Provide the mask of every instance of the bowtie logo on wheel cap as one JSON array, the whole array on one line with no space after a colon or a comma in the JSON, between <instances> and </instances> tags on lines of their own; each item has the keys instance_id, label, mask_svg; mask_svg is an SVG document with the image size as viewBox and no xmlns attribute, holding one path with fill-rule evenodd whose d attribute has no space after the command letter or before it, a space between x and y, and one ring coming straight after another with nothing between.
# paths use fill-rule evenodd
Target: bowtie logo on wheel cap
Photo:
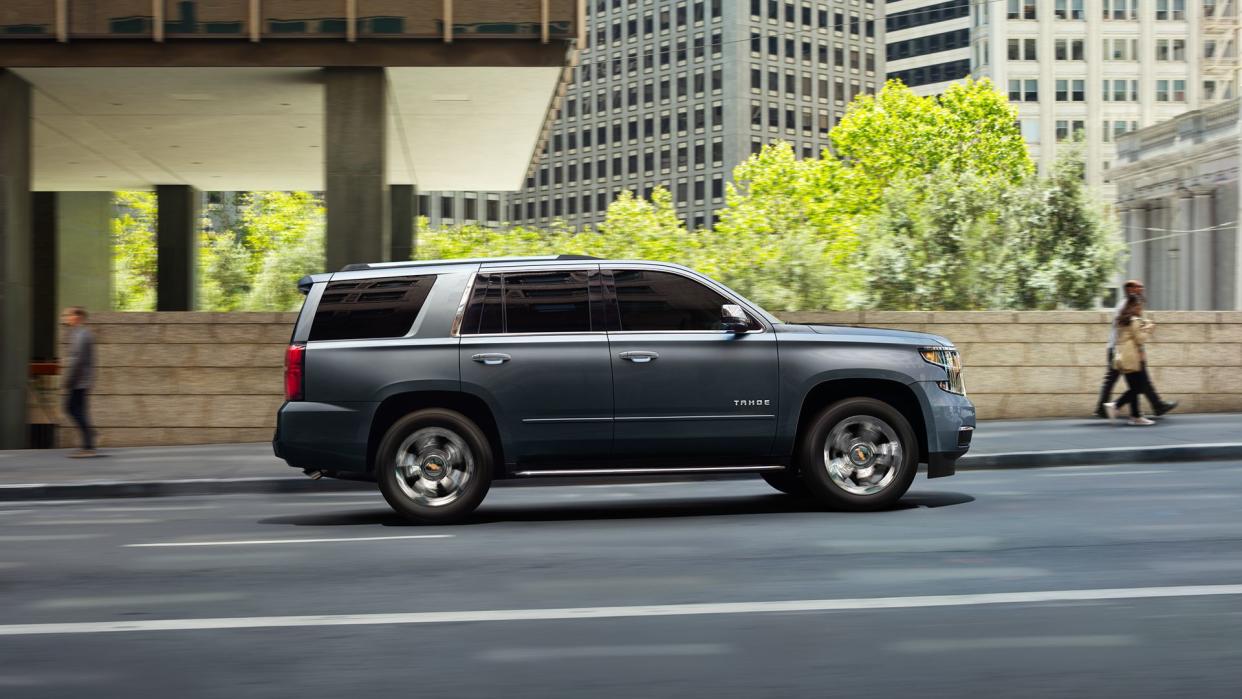
<instances>
[{"instance_id":1,"label":"bowtie logo on wheel cap","mask_svg":"<svg viewBox=\"0 0 1242 699\"><path fill-rule=\"evenodd\" d=\"M857 444L850 448L850 459L853 465L861 467L865 465L871 460L874 455L873 449L870 445L862 444Z\"/></svg>"}]
</instances>

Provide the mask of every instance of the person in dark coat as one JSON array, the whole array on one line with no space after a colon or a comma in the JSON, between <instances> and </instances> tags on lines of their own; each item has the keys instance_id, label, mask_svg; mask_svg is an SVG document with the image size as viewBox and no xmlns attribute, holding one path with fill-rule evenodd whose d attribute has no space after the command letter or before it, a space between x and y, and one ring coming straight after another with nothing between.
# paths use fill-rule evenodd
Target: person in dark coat
<instances>
[{"instance_id":1,"label":"person in dark coat","mask_svg":"<svg viewBox=\"0 0 1242 699\"><path fill-rule=\"evenodd\" d=\"M79 429L81 437L81 447L69 455L74 458L93 457L97 455L94 446L94 433L89 421L87 405L89 392L93 386L95 371L95 342L93 332L86 326L87 312L83 308L74 306L66 309L62 314L62 323L67 327L68 353L65 363L63 387L67 390L65 409Z\"/></svg>"}]
</instances>

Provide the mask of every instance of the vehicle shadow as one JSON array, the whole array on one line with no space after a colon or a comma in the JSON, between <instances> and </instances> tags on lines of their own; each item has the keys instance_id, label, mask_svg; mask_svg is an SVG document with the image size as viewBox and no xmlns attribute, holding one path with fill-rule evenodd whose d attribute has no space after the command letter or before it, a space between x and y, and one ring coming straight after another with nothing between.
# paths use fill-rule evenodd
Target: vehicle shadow
<instances>
[{"instance_id":1,"label":"vehicle shadow","mask_svg":"<svg viewBox=\"0 0 1242 699\"><path fill-rule=\"evenodd\" d=\"M456 526L512 522L548 522L709 517L817 513L829 516L867 517L925 508L936 508L966 504L976 500L973 496L958 492L924 491L909 494L892 507L876 513L854 513L828 510L808 500L777 494L703 498L691 497L642 501L637 499L620 502L600 502L529 504L484 504ZM258 520L258 524L304 526L347 526L360 525L405 527L443 526L439 525L424 525L407 521L383 505L374 508L280 516Z\"/></svg>"}]
</instances>

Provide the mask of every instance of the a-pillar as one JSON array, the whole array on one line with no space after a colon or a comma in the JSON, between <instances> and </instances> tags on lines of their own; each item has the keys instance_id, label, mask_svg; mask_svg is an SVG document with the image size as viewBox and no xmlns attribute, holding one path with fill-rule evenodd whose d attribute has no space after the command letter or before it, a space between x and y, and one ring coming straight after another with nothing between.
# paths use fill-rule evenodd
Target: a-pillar
<instances>
[{"instance_id":1,"label":"a-pillar","mask_svg":"<svg viewBox=\"0 0 1242 699\"><path fill-rule=\"evenodd\" d=\"M413 185L390 185L391 213L391 260L410 260L416 251L417 237L415 209L416 189Z\"/></svg>"},{"instance_id":2,"label":"a-pillar","mask_svg":"<svg viewBox=\"0 0 1242 699\"><path fill-rule=\"evenodd\" d=\"M388 121L386 102L386 74L383 68L334 67L325 69L325 140L326 268L331 271L350 263L385 261L391 256L390 204L386 178L386 132Z\"/></svg>"},{"instance_id":3,"label":"a-pillar","mask_svg":"<svg viewBox=\"0 0 1242 699\"><path fill-rule=\"evenodd\" d=\"M157 185L157 229L156 233L157 255L157 273L156 306L158 311L190 311L195 309L197 253L199 244L201 193L189 185Z\"/></svg>"},{"instance_id":4,"label":"a-pillar","mask_svg":"<svg viewBox=\"0 0 1242 699\"><path fill-rule=\"evenodd\" d=\"M1214 189L1209 188L1194 189L1194 206L1193 225L1194 233L1190 234L1193 239L1193 274L1191 286L1192 308L1196 310L1211 310L1216 308L1213 295L1217 277L1216 273L1217 259L1220 253L1216 250L1219 234L1214 229Z\"/></svg>"},{"instance_id":5,"label":"a-pillar","mask_svg":"<svg viewBox=\"0 0 1242 699\"><path fill-rule=\"evenodd\" d=\"M32 279L31 158L31 90L29 84L10 71L0 69L0 449L25 448L28 443L26 422L29 362L31 355Z\"/></svg>"}]
</instances>

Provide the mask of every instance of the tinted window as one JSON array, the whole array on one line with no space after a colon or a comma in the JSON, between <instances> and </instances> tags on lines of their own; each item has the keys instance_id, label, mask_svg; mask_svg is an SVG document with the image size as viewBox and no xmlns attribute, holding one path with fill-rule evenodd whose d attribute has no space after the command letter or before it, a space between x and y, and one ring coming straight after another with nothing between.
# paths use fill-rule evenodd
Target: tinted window
<instances>
[{"instance_id":1,"label":"tinted window","mask_svg":"<svg viewBox=\"0 0 1242 699\"><path fill-rule=\"evenodd\" d=\"M591 272L576 271L547 271L481 275L477 278L462 323L461 334L587 332L591 330L591 310L588 283Z\"/></svg>"},{"instance_id":2,"label":"tinted window","mask_svg":"<svg viewBox=\"0 0 1242 699\"><path fill-rule=\"evenodd\" d=\"M330 282L325 290L316 311L309 340L364 339L402 337L408 332L422 307L435 280L435 275L398 277Z\"/></svg>"},{"instance_id":3,"label":"tinted window","mask_svg":"<svg viewBox=\"0 0 1242 699\"><path fill-rule=\"evenodd\" d=\"M643 270L615 270L613 273L622 331L665 331L722 330L721 306L732 302L715 291L693 280L676 274Z\"/></svg>"},{"instance_id":4,"label":"tinted window","mask_svg":"<svg viewBox=\"0 0 1242 699\"><path fill-rule=\"evenodd\" d=\"M588 273L584 271L549 271L503 274L505 333L587 332L591 330L588 284Z\"/></svg>"},{"instance_id":5,"label":"tinted window","mask_svg":"<svg viewBox=\"0 0 1242 699\"><path fill-rule=\"evenodd\" d=\"M503 332L503 324L501 302L501 279L499 274L482 274L477 277L472 290L470 300L464 315L460 331L462 335L475 334L494 334Z\"/></svg>"}]
</instances>

